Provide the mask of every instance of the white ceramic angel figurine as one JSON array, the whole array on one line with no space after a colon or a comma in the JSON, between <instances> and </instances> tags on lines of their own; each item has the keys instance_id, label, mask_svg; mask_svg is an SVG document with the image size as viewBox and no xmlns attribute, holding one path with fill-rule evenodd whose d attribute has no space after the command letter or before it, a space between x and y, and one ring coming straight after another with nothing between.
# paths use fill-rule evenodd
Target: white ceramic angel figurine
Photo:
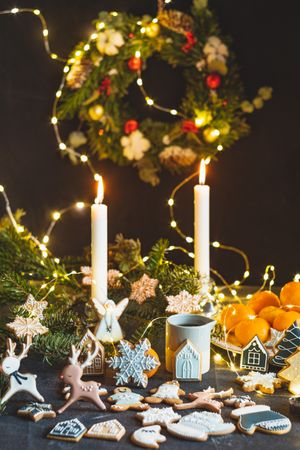
<instances>
[{"instance_id":1,"label":"white ceramic angel figurine","mask_svg":"<svg viewBox=\"0 0 300 450\"><path fill-rule=\"evenodd\" d=\"M112 300L108 300L103 304L96 300L98 299L92 299L92 301L98 314L100 319L101 319L95 330L95 335L98 340L104 342L117 342L123 339L123 333L118 321L127 306L129 301L127 297L117 304Z\"/></svg>"}]
</instances>

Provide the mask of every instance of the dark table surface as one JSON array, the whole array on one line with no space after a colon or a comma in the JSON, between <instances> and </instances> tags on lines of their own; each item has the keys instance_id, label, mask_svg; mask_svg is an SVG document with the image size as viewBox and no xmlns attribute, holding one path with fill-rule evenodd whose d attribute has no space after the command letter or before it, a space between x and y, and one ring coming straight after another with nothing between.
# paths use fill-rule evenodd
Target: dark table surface
<instances>
[{"instance_id":1,"label":"dark table surface","mask_svg":"<svg viewBox=\"0 0 300 450\"><path fill-rule=\"evenodd\" d=\"M66 449L74 446L87 450L96 448L113 448L118 449L135 448L130 440L130 434L142 424L135 417L135 411L130 411L119 413L110 412L108 405L108 410L104 412L96 410L92 403L78 402L72 406L63 414L53 419L43 419L36 423L16 415L17 409L31 398L25 393L19 393L9 401L4 415L0 416L0 450L13 450ZM161 432L167 436L167 441L159 446L162 450L182 448L183 444L190 449L196 449L201 445L202 450L219 449L268 449L272 446L278 450L285 449L289 450L300 449L300 413L291 413L288 401L290 394L282 388L273 395L250 394L257 403L270 405L272 409L288 416L292 422L292 430L288 434L280 436L270 435L257 432L252 436L245 435L236 430L233 434L221 437L210 437L205 443L178 440L170 435L164 430ZM119 442L90 439L83 437L79 443L73 443L47 439L46 435L55 423L76 417L88 428L95 423L116 418L126 427L126 434ZM63 399L61 393L62 386L58 377L61 367L50 367L35 356L30 356L22 363L21 372L29 371L38 374L37 385L46 402L52 403L55 409L63 404ZM218 390L227 389L232 386L236 393L242 393L241 387L235 383L235 373L231 371L224 365L216 365L212 363L212 367L209 373L204 375L202 383L196 382L182 383L181 385L186 392L198 391L211 386ZM161 367L157 374L150 379L147 389L133 389L144 396L150 388L155 387L172 377ZM98 379L111 393L114 387L113 380L109 375ZM229 415L231 408L224 407L221 412L225 421L230 421ZM181 412L182 416L193 411L188 410Z\"/></svg>"}]
</instances>

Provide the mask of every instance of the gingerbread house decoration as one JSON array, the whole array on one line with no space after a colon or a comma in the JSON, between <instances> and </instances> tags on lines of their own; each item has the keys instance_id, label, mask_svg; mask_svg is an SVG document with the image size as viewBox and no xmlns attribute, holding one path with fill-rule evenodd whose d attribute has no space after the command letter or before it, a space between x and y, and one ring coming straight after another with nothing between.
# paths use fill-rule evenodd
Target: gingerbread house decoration
<instances>
[{"instance_id":1,"label":"gingerbread house decoration","mask_svg":"<svg viewBox=\"0 0 300 450\"><path fill-rule=\"evenodd\" d=\"M88 329L87 331L81 340L79 344L79 348L84 351L85 349L87 350L91 348L93 342L97 342L99 346L99 350L98 353L93 360L90 366L85 367L82 374L87 375L100 375L104 374L105 364L105 354L103 345L99 342L93 333Z\"/></svg>"},{"instance_id":2,"label":"gingerbread house decoration","mask_svg":"<svg viewBox=\"0 0 300 450\"><path fill-rule=\"evenodd\" d=\"M263 372L267 372L268 362L268 353L264 346L258 337L259 336L255 336L243 349L241 354L240 367L242 369L246 369Z\"/></svg>"},{"instance_id":3,"label":"gingerbread house decoration","mask_svg":"<svg viewBox=\"0 0 300 450\"><path fill-rule=\"evenodd\" d=\"M201 360L202 360L201 353L194 346L191 341L187 340L186 339L176 351L174 355L174 369L173 374L176 379L182 380L197 381L202 379L202 375Z\"/></svg>"}]
</instances>

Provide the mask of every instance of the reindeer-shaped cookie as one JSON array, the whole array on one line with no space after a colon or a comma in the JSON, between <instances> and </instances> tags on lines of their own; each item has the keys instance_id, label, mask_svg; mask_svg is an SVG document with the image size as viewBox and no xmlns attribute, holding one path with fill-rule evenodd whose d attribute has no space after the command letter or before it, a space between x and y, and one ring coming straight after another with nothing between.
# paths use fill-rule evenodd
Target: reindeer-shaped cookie
<instances>
[{"instance_id":1,"label":"reindeer-shaped cookie","mask_svg":"<svg viewBox=\"0 0 300 450\"><path fill-rule=\"evenodd\" d=\"M37 375L30 374L28 373L24 374L19 372L20 364L22 359L26 358L31 344L27 342L26 344L22 344L22 351L17 355L15 354L16 344L9 338L7 341L7 347L6 356L3 360L0 367L1 371L7 376L9 377L9 387L5 394L1 399L0 404L7 402L14 394L21 391L25 391L29 393L40 402L44 402L44 399L38 391L36 385L36 381Z\"/></svg>"},{"instance_id":2,"label":"reindeer-shaped cookie","mask_svg":"<svg viewBox=\"0 0 300 450\"><path fill-rule=\"evenodd\" d=\"M70 364L65 367L60 378L67 384L71 386L71 391L67 402L56 412L59 414L63 413L70 405L79 400L85 400L94 403L99 409L103 410L107 409L99 397L99 389L100 383L93 381L85 382L81 380L83 373L83 369L90 364L98 353L99 349L98 343L94 342L94 350L92 354L89 350L87 356L84 362L80 363L78 360L82 349L76 349L74 345L71 346L72 352L71 356L69 359Z\"/></svg>"}]
</instances>

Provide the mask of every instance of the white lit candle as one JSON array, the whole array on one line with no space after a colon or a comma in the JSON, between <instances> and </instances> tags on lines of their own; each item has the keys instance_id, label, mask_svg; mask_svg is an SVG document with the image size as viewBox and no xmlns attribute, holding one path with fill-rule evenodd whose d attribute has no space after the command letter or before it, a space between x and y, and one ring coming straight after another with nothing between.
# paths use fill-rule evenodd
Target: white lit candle
<instances>
[{"instance_id":1,"label":"white lit candle","mask_svg":"<svg viewBox=\"0 0 300 450\"><path fill-rule=\"evenodd\" d=\"M107 300L107 243L108 239L107 232L107 205L102 204L104 196L104 190L102 177L100 177L98 184L98 189L97 196L94 203L91 208L91 230L92 240L91 244L92 264L92 298L94 298L101 303L105 303Z\"/></svg>"},{"instance_id":2,"label":"white lit candle","mask_svg":"<svg viewBox=\"0 0 300 450\"><path fill-rule=\"evenodd\" d=\"M209 204L210 200L210 186L205 185L206 169L204 160L201 160L199 175L199 184L194 187L194 252L195 256L194 265L196 271L200 273L200 276L209 276L210 272L210 247L209 224L210 208Z\"/></svg>"}]
</instances>

